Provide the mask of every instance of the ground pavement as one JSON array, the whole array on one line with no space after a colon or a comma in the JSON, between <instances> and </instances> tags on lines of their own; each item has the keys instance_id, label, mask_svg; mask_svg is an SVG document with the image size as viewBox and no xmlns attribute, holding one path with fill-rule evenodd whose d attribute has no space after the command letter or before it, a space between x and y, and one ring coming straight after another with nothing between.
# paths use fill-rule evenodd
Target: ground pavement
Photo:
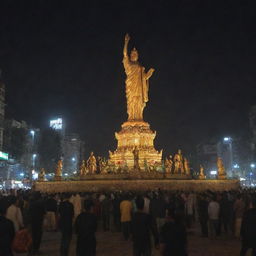
<instances>
[{"instance_id":1,"label":"ground pavement","mask_svg":"<svg viewBox=\"0 0 256 256\"><path fill-rule=\"evenodd\" d=\"M225 237L224 235L217 239L213 240L206 238L201 238L198 229L195 229L188 233L188 238L189 256L239 256L240 245L240 241L230 237ZM132 256L132 241L124 241L120 232L108 232L98 231L97 234L97 256ZM59 256L60 232L44 232L43 238L41 246L40 255L53 256ZM70 253L70 256L75 256L75 234L73 237ZM159 255L159 252L155 250L153 256Z\"/></svg>"}]
</instances>

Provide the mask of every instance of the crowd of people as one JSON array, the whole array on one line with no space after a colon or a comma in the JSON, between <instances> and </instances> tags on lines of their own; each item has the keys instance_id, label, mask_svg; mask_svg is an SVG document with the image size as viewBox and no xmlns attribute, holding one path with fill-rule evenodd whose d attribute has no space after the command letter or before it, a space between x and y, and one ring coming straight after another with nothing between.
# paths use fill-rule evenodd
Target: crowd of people
<instances>
[{"instance_id":1,"label":"crowd of people","mask_svg":"<svg viewBox=\"0 0 256 256\"><path fill-rule=\"evenodd\" d=\"M26 229L31 236L32 242L28 249L28 255L38 255L42 238L43 231L53 232L60 231L61 237L59 248L61 256L69 256L69 249L73 234L77 234L76 245L76 256L86 255L91 256L96 255L96 235L97 227L104 231L121 232L124 240L133 240L133 256L152 256L152 247L159 249L160 255L167 256L167 255L184 256L188 255L187 244L187 232L198 222L201 228L201 235L210 239L216 239L221 235L232 236L242 241L240 256L245 256L248 250L252 249L252 255L256 255L256 191L248 190L217 192L206 191L201 193L176 191L149 191L145 193L133 192L77 193L73 194L67 193L45 194L28 190L19 190L0 193L0 256L13 256L12 244L16 234L21 230Z\"/></svg>"}]
</instances>

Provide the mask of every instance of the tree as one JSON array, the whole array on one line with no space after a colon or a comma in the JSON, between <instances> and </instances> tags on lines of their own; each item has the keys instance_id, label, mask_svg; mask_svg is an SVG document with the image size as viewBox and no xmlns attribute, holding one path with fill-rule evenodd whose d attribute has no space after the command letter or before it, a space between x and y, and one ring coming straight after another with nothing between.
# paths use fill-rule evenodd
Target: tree
<instances>
[{"instance_id":1,"label":"tree","mask_svg":"<svg viewBox=\"0 0 256 256\"><path fill-rule=\"evenodd\" d=\"M42 131L39 139L38 150L40 164L40 168L45 168L47 172L52 172L55 170L57 162L60 159L61 155L61 137L59 133L55 130L51 128L49 128Z\"/></svg>"}]
</instances>

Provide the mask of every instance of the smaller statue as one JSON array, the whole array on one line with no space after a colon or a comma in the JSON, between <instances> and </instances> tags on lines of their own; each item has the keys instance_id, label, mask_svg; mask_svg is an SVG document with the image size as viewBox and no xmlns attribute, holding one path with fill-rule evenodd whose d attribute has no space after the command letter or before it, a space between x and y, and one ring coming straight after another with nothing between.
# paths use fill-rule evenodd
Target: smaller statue
<instances>
[{"instance_id":1,"label":"smaller statue","mask_svg":"<svg viewBox=\"0 0 256 256\"><path fill-rule=\"evenodd\" d=\"M219 157L218 156L217 161L218 175L218 179L226 179L226 173L222 159Z\"/></svg>"},{"instance_id":2,"label":"smaller statue","mask_svg":"<svg viewBox=\"0 0 256 256\"><path fill-rule=\"evenodd\" d=\"M201 179L205 179L206 178L204 173L204 169L202 165L200 165L200 170L198 178Z\"/></svg>"},{"instance_id":3,"label":"smaller statue","mask_svg":"<svg viewBox=\"0 0 256 256\"><path fill-rule=\"evenodd\" d=\"M94 174L96 172L97 168L97 164L96 159L93 152L92 153L91 151L90 156L87 161L87 165L89 173L90 174Z\"/></svg>"},{"instance_id":4,"label":"smaller statue","mask_svg":"<svg viewBox=\"0 0 256 256\"><path fill-rule=\"evenodd\" d=\"M57 167L55 171L55 180L61 180L62 175L63 161L61 160L59 160L57 164Z\"/></svg>"},{"instance_id":5,"label":"smaller statue","mask_svg":"<svg viewBox=\"0 0 256 256\"><path fill-rule=\"evenodd\" d=\"M98 173L102 173L103 169L103 161L102 157L98 156L98 160L97 158L98 164Z\"/></svg>"},{"instance_id":6,"label":"smaller statue","mask_svg":"<svg viewBox=\"0 0 256 256\"><path fill-rule=\"evenodd\" d=\"M165 167L166 173L171 173L173 164L172 157L170 154L169 158L168 160L168 156L165 160Z\"/></svg>"},{"instance_id":7,"label":"smaller statue","mask_svg":"<svg viewBox=\"0 0 256 256\"><path fill-rule=\"evenodd\" d=\"M40 181L44 181L45 179L45 170L46 169L42 168L38 176L38 180Z\"/></svg>"},{"instance_id":8,"label":"smaller statue","mask_svg":"<svg viewBox=\"0 0 256 256\"><path fill-rule=\"evenodd\" d=\"M189 162L186 157L185 159L184 157L184 167L185 173L186 175L190 175L190 169Z\"/></svg>"},{"instance_id":9,"label":"smaller statue","mask_svg":"<svg viewBox=\"0 0 256 256\"><path fill-rule=\"evenodd\" d=\"M136 146L133 151L134 159L134 170L136 171L140 170L139 163L139 151L137 147L138 146Z\"/></svg>"},{"instance_id":10,"label":"smaller statue","mask_svg":"<svg viewBox=\"0 0 256 256\"><path fill-rule=\"evenodd\" d=\"M83 160L81 165L80 168L80 176L85 176L87 172L87 168L86 165L85 160Z\"/></svg>"},{"instance_id":11,"label":"smaller statue","mask_svg":"<svg viewBox=\"0 0 256 256\"><path fill-rule=\"evenodd\" d=\"M182 174L184 173L183 158L182 154L180 149L179 148L178 153L176 153L173 160L174 160L174 174L180 174L178 173Z\"/></svg>"}]
</instances>

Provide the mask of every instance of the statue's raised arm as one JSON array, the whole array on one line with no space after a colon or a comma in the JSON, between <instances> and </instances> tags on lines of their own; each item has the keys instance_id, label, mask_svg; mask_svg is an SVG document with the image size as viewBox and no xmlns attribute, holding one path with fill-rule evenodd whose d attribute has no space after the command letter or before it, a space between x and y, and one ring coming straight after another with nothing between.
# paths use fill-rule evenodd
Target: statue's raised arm
<instances>
[{"instance_id":1,"label":"statue's raised arm","mask_svg":"<svg viewBox=\"0 0 256 256\"><path fill-rule=\"evenodd\" d=\"M127 58L128 56L128 45L130 38L129 34L127 33L125 36L125 40L123 52L124 58Z\"/></svg>"}]
</instances>

